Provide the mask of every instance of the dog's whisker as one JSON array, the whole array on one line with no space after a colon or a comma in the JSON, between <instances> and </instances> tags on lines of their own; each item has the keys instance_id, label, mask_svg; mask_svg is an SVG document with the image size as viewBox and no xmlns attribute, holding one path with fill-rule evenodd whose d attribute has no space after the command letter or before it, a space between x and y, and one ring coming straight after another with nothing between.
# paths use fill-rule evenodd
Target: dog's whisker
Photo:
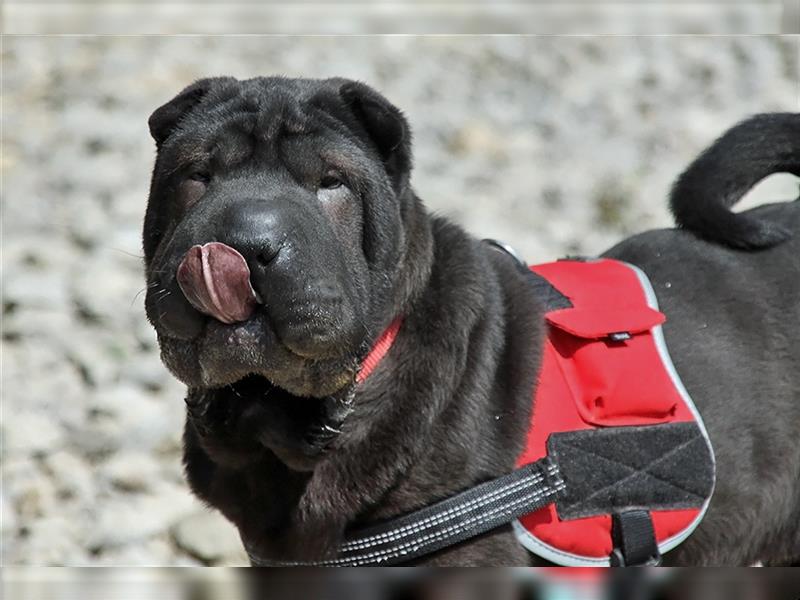
<instances>
[{"instance_id":1,"label":"dog's whisker","mask_svg":"<svg viewBox=\"0 0 800 600\"><path fill-rule=\"evenodd\" d=\"M112 247L108 246L106 249L125 255L129 257L136 258L142 260L144 259L144 256L142 255L132 253L120 248Z\"/></svg>"},{"instance_id":2,"label":"dog's whisker","mask_svg":"<svg viewBox=\"0 0 800 600\"><path fill-rule=\"evenodd\" d=\"M138 298L149 286L146 286L138 291L134 296L130 305L132 308Z\"/></svg>"}]
</instances>

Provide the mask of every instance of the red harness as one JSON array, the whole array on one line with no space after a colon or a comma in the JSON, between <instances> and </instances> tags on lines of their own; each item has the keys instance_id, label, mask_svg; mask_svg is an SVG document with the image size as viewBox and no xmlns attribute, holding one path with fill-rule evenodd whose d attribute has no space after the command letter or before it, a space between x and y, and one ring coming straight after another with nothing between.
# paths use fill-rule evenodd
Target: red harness
<instances>
[{"instance_id":1,"label":"red harness","mask_svg":"<svg viewBox=\"0 0 800 600\"><path fill-rule=\"evenodd\" d=\"M669 357L661 327L665 320L647 276L635 266L609 259L559 261L530 268L548 283L554 305L545 314L548 330L526 443L512 474L478 486L440 503L355 535L331 564L358 565L400 560L448 545L443 538L474 535L510 520L519 542L538 556L564 566L600 566L612 564L643 564L682 543L700 523L713 493L714 457L706 430ZM402 323L398 318L388 327L364 362L357 381L365 380L390 348ZM504 521L502 514L511 514L523 495L530 504ZM629 556L639 556L636 562L627 562Z\"/></svg>"},{"instance_id":2,"label":"red harness","mask_svg":"<svg viewBox=\"0 0 800 600\"><path fill-rule=\"evenodd\" d=\"M645 274L636 267L610 259L586 261L565 260L531 267L532 271L544 278L571 301L572 307L546 312L548 332L526 445L517 462L518 467L545 457L547 440L555 432L574 431L612 427L687 422L697 422L708 441L702 422L668 355L660 325L667 319L658 309L655 295ZM515 521L514 528L520 542L537 555L562 565L607 565L612 548L612 520L609 514L571 520L561 520L554 505L550 505ZM699 523L708 504L708 499L702 507L680 510L651 510L656 539L662 554L682 542ZM708 442L710 461L714 457Z\"/></svg>"}]
</instances>

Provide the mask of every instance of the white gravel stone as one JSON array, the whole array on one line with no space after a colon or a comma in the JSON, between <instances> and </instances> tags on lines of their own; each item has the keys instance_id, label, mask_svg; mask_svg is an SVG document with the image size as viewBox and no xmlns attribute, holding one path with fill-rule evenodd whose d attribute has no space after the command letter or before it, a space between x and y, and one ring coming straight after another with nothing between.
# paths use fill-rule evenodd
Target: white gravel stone
<instances>
[{"instance_id":1,"label":"white gravel stone","mask_svg":"<svg viewBox=\"0 0 800 600\"><path fill-rule=\"evenodd\" d=\"M168 540L168 536L164 534L152 539L132 543L128 545L104 549L96 554L95 564L109 566L125 566L136 567L148 566L157 567L174 561L175 548ZM202 563L187 558L182 566L194 566Z\"/></svg>"},{"instance_id":2,"label":"white gravel stone","mask_svg":"<svg viewBox=\"0 0 800 600\"><path fill-rule=\"evenodd\" d=\"M155 457L146 453L133 451L118 453L99 468L99 476L107 480L113 486L123 491L136 492L141 492L149 490L158 485L161 479L161 466Z\"/></svg>"},{"instance_id":3,"label":"white gravel stone","mask_svg":"<svg viewBox=\"0 0 800 600\"><path fill-rule=\"evenodd\" d=\"M183 404L180 397L172 399L155 398L130 384L100 389L92 395L89 405L89 418L83 429L74 432L71 440L85 451L95 455L104 455L122 450L151 451L167 452L179 449L183 420Z\"/></svg>"},{"instance_id":4,"label":"white gravel stone","mask_svg":"<svg viewBox=\"0 0 800 600\"><path fill-rule=\"evenodd\" d=\"M24 536L19 545L18 555L14 557L14 562L25 564L35 564L43 566L56 566L84 562L84 550L81 546L80 539L80 529L75 521L65 517L55 515L32 521L26 525Z\"/></svg>"},{"instance_id":5,"label":"white gravel stone","mask_svg":"<svg viewBox=\"0 0 800 600\"><path fill-rule=\"evenodd\" d=\"M2 424L2 438L4 452L10 455L28 454L26 455L41 454L55 450L62 445L65 437L64 432L59 426L58 422L53 420L51 415L29 412L15 413L12 419L6 419Z\"/></svg>"},{"instance_id":6,"label":"white gravel stone","mask_svg":"<svg viewBox=\"0 0 800 600\"><path fill-rule=\"evenodd\" d=\"M54 331L69 331L72 327L72 315L61 307L54 309L42 309L32 308L26 305L21 305L5 317L3 324L3 333L7 340L9 337L45 340L52 339Z\"/></svg>"},{"instance_id":7,"label":"white gravel stone","mask_svg":"<svg viewBox=\"0 0 800 600\"><path fill-rule=\"evenodd\" d=\"M16 523L18 527L25 526L31 522L46 515L57 514L58 500L55 486L50 477L41 469L40 465L31 461L28 457L5 458L2 463L2 485L4 494L18 518Z\"/></svg>"},{"instance_id":8,"label":"white gravel stone","mask_svg":"<svg viewBox=\"0 0 800 600\"><path fill-rule=\"evenodd\" d=\"M235 527L217 512L203 511L192 515L184 519L172 528L173 538L178 546L193 556L208 564L217 564L221 562L244 565L248 564L238 532Z\"/></svg>"},{"instance_id":9,"label":"white gravel stone","mask_svg":"<svg viewBox=\"0 0 800 600\"><path fill-rule=\"evenodd\" d=\"M146 494L116 494L103 501L97 511L96 521L87 541L89 548L95 551L122 546L142 541L168 530L170 526L187 514L198 509L200 503L192 497L186 487L161 483L156 491Z\"/></svg>"},{"instance_id":10,"label":"white gravel stone","mask_svg":"<svg viewBox=\"0 0 800 600\"><path fill-rule=\"evenodd\" d=\"M60 499L65 502L70 501L79 502L83 505L91 503L95 496L95 483L92 469L87 461L82 457L71 452L61 450L50 454L43 461L46 472L51 478Z\"/></svg>"},{"instance_id":11,"label":"white gravel stone","mask_svg":"<svg viewBox=\"0 0 800 600\"><path fill-rule=\"evenodd\" d=\"M120 312L126 313L143 283L136 277L138 271L120 267L129 262L130 257L105 246L87 260L83 261L71 281L72 297L88 314L102 322L116 321ZM115 256L118 252L122 256Z\"/></svg>"},{"instance_id":12,"label":"white gravel stone","mask_svg":"<svg viewBox=\"0 0 800 600\"><path fill-rule=\"evenodd\" d=\"M12 302L29 308L58 309L68 305L69 299L65 274L50 270L16 269L4 277L3 303Z\"/></svg>"}]
</instances>

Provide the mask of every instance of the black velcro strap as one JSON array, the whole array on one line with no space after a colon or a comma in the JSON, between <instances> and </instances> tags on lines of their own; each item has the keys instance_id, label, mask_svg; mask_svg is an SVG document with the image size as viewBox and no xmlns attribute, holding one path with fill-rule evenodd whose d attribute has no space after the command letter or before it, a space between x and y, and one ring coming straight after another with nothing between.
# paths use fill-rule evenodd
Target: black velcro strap
<instances>
[{"instance_id":1,"label":"black velcro strap","mask_svg":"<svg viewBox=\"0 0 800 600\"><path fill-rule=\"evenodd\" d=\"M313 563L272 561L259 556L247 548L249 558L254 566L347 566L390 565L412 560L487 532L554 502L566 488L557 466L548 457L514 471L509 474L469 489L457 495L396 519L360 530L348 535L336 558Z\"/></svg>"},{"instance_id":2,"label":"black velcro strap","mask_svg":"<svg viewBox=\"0 0 800 600\"><path fill-rule=\"evenodd\" d=\"M614 547L611 559L612 566L635 566L656 565L660 563L660 554L656 539L651 515L649 511L637 509L613 514L612 519L612 540Z\"/></svg>"},{"instance_id":3,"label":"black velcro strap","mask_svg":"<svg viewBox=\"0 0 800 600\"><path fill-rule=\"evenodd\" d=\"M614 427L555 433L548 438L548 455L557 462L568 487L567 493L557 503L558 514L562 521L627 511L632 508L646 507L650 510L676 510L701 507L711 495L714 485L714 463L709 444L696 422L679 422L654 425Z\"/></svg>"}]
</instances>

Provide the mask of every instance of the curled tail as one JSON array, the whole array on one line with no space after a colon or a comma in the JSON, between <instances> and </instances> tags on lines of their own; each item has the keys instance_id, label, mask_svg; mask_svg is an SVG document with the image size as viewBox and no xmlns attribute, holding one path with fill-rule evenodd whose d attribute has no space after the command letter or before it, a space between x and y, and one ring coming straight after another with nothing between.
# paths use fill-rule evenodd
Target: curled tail
<instances>
[{"instance_id":1,"label":"curled tail","mask_svg":"<svg viewBox=\"0 0 800 600\"><path fill-rule=\"evenodd\" d=\"M747 213L734 213L729 209L763 178L775 173L786 172L800 176L800 113L771 113L753 116L730 129L701 154L676 181L671 192L670 207L678 226L692 232L702 238L739 249L751 249L768 248L788 239L793 232L777 224L764 221Z\"/></svg>"}]
</instances>

